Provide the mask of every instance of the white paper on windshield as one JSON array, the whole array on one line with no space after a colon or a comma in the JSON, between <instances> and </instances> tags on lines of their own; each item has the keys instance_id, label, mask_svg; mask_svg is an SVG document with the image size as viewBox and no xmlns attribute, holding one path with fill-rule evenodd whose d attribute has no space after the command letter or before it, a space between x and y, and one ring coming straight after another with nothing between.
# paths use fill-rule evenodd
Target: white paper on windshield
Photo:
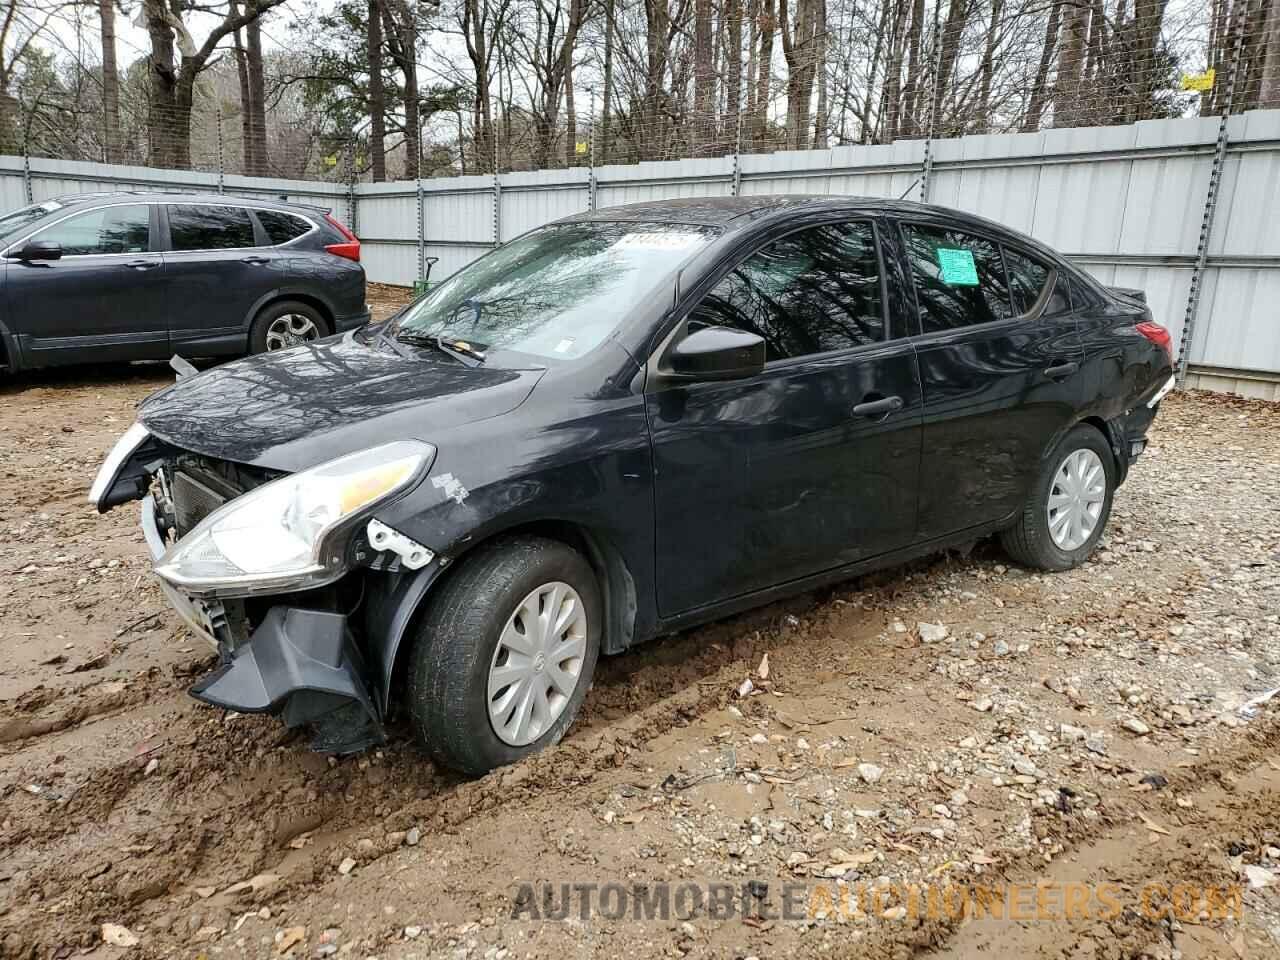
<instances>
[{"instance_id":1,"label":"white paper on windshield","mask_svg":"<svg viewBox=\"0 0 1280 960\"><path fill-rule=\"evenodd\" d=\"M54 212L62 208L62 204L54 200L49 200L39 204L39 208L47 212Z\"/></svg>"},{"instance_id":2,"label":"white paper on windshield","mask_svg":"<svg viewBox=\"0 0 1280 960\"><path fill-rule=\"evenodd\" d=\"M556 353L566 353L571 350L575 342L575 338L565 338L560 340L554 349Z\"/></svg>"},{"instance_id":3,"label":"white paper on windshield","mask_svg":"<svg viewBox=\"0 0 1280 960\"><path fill-rule=\"evenodd\" d=\"M614 245L619 248L666 250L680 250L689 248L702 239L702 234L698 233L663 231L626 234Z\"/></svg>"}]
</instances>

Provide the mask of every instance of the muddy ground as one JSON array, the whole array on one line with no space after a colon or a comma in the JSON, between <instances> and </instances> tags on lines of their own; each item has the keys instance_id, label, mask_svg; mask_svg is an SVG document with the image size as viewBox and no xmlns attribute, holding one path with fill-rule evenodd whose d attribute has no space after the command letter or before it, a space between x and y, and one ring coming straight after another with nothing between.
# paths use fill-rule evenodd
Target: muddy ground
<instances>
[{"instance_id":1,"label":"muddy ground","mask_svg":"<svg viewBox=\"0 0 1280 960\"><path fill-rule=\"evenodd\" d=\"M167 608L152 580L134 509L97 516L84 497L97 465L143 396L170 380L167 368L136 365L25 376L0 385L0 861L0 956L503 958L636 957L1280 957L1280 709L1257 701L1280 684L1280 407L1195 393L1168 398L1146 453L1119 494L1103 546L1082 570L1047 577L1013 566L993 543L847 583L655 643L604 663L578 724L558 749L473 783L432 767L399 728L384 749L339 761L310 753L275 720L228 714L193 702L185 689L213 660ZM961 895L987 889L1010 899L975 917L926 908L925 887ZM1239 897L1221 910L1193 895L1211 887ZM731 912L709 899L727 884L738 892ZM385 312L400 295L384 289L371 298ZM636 890L671 909L637 908Z\"/></svg>"}]
</instances>

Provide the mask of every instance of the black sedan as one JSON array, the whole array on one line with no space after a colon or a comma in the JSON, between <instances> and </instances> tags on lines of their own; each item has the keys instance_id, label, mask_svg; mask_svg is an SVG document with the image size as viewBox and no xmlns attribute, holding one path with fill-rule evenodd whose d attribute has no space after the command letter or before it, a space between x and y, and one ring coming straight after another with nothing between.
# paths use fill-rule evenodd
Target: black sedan
<instances>
[{"instance_id":1,"label":"black sedan","mask_svg":"<svg viewBox=\"0 0 1280 960\"><path fill-rule=\"evenodd\" d=\"M236 355L274 350L361 326L369 321L359 240L323 208L239 199L215 194L104 193L75 195L44 201L0 217L0 370L15 371L63 364Z\"/></svg>"},{"instance_id":2,"label":"black sedan","mask_svg":"<svg viewBox=\"0 0 1280 960\"><path fill-rule=\"evenodd\" d=\"M757 604L997 532L1018 563L1058 571L1083 564L1103 533L1115 490L1142 449L1159 401L1173 384L1169 337L1135 292L1108 290L1035 241L985 220L932 206L839 198L763 197L652 203L591 212L531 231L472 264L390 320L329 341L212 369L155 394L104 463L90 494L100 510L142 498L142 522L161 583L181 613L220 650L223 664L192 691L203 701L242 711L281 712L288 724L315 724L317 748L344 752L381 739L386 721L401 709L433 758L472 774L511 762L562 738L587 692L598 656Z\"/></svg>"}]
</instances>

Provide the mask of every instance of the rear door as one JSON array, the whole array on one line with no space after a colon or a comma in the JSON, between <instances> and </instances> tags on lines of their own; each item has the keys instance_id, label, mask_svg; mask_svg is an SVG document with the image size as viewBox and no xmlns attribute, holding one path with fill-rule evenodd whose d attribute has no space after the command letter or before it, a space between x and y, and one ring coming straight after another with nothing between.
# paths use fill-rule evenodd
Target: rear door
<instances>
[{"instance_id":1,"label":"rear door","mask_svg":"<svg viewBox=\"0 0 1280 960\"><path fill-rule=\"evenodd\" d=\"M671 616L827 570L910 543L914 529L920 434L920 392L911 342L887 338L885 273L872 220L854 220L810 226L765 242L714 283L660 349L665 350L699 325L719 325L755 332L767 342L767 363L762 374L745 380L684 384L652 390L646 397L655 466L658 603L662 616ZM886 400L883 410L860 406Z\"/></svg>"},{"instance_id":2,"label":"rear door","mask_svg":"<svg viewBox=\"0 0 1280 960\"><path fill-rule=\"evenodd\" d=\"M919 329L917 344L923 391L923 439L918 538L925 540L1010 517L1022 505L1050 442L1073 421L1083 399L1082 350L1064 279L1035 254L950 222L905 222L900 228L914 292Z\"/></svg>"},{"instance_id":3,"label":"rear door","mask_svg":"<svg viewBox=\"0 0 1280 960\"><path fill-rule=\"evenodd\" d=\"M173 351L184 356L195 356L246 352L253 308L278 284L278 273L271 268L272 261L266 240L247 208L230 204L165 204L168 243L164 254L165 268L177 301L168 318Z\"/></svg>"},{"instance_id":4,"label":"rear door","mask_svg":"<svg viewBox=\"0 0 1280 960\"><path fill-rule=\"evenodd\" d=\"M59 261L8 261L3 293L8 313L28 365L40 366L82 362L165 358L168 354L168 332L165 320L167 292L163 259L152 239L158 234L156 207L140 202L105 206L72 214L26 238L59 243L64 254Z\"/></svg>"}]
</instances>

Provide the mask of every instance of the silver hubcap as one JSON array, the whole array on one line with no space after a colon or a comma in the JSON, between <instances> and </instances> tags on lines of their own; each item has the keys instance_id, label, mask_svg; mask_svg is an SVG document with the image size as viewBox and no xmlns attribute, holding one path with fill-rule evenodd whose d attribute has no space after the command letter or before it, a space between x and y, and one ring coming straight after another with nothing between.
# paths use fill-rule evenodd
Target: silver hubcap
<instances>
[{"instance_id":1,"label":"silver hubcap","mask_svg":"<svg viewBox=\"0 0 1280 960\"><path fill-rule=\"evenodd\" d=\"M319 332L314 322L304 315L290 313L277 318L268 327L266 338L266 349L270 351L282 349L317 339Z\"/></svg>"},{"instance_id":2,"label":"silver hubcap","mask_svg":"<svg viewBox=\"0 0 1280 960\"><path fill-rule=\"evenodd\" d=\"M511 746L525 746L545 734L564 711L579 682L586 652L587 620L580 596L570 585L557 581L537 587L521 601L503 628L490 668L487 690L490 723L497 737Z\"/></svg>"},{"instance_id":3,"label":"silver hubcap","mask_svg":"<svg viewBox=\"0 0 1280 960\"><path fill-rule=\"evenodd\" d=\"M1069 454L1057 468L1049 493L1047 507L1048 528L1055 545L1065 551L1075 550L1088 541L1098 524L1106 494L1106 474L1102 461L1096 453L1089 449L1080 449Z\"/></svg>"}]
</instances>

